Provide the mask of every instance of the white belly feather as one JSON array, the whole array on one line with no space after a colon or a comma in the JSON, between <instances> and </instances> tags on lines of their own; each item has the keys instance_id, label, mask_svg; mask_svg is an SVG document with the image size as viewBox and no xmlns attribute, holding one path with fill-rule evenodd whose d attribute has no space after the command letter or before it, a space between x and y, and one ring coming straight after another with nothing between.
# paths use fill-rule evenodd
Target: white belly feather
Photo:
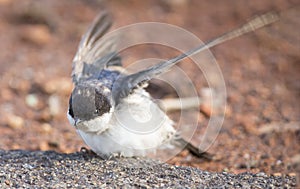
<instances>
[{"instance_id":1,"label":"white belly feather","mask_svg":"<svg viewBox=\"0 0 300 189\"><path fill-rule=\"evenodd\" d=\"M119 153L123 156L127 157L136 156L144 156L148 152L152 152L163 144L167 144L172 139L176 132L173 126L173 122L168 117L151 99L148 93L142 89L137 89L134 94L130 95L122 101L122 103L111 113L109 121L105 120L107 124L103 125L105 121L93 119L93 129L84 129L85 127L78 128L78 132L88 146L96 153L105 158L112 155L112 154ZM98 128L95 126L99 123Z\"/></svg>"}]
</instances>

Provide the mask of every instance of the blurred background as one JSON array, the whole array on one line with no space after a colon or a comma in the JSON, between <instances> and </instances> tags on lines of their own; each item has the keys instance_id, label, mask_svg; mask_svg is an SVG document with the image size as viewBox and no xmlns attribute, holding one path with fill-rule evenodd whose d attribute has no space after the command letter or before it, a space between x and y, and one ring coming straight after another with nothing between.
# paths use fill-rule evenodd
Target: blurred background
<instances>
[{"instance_id":1,"label":"blurred background","mask_svg":"<svg viewBox=\"0 0 300 189\"><path fill-rule=\"evenodd\" d=\"M71 63L81 36L98 13L104 10L110 11L114 19L113 29L138 22L151 21L167 23L179 26L193 33L204 41L208 40L243 23L255 15L274 10L280 12L281 20L267 27L225 43L212 49L224 76L228 95L225 121L218 137L209 150L219 158L215 161L207 162L193 157L185 151L168 161L173 164L193 166L210 171L226 171L237 173L246 171L257 172L262 171L273 174L294 174L300 171L300 50L300 2L296 0L267 0L263 1L231 0L220 1L176 0L145 1L131 0L126 1L82 0L65 1L57 0L0 0L0 149L9 150L19 149L26 150L53 150L64 153L77 152L84 144L66 118L68 99L73 87L71 80ZM138 57L173 57L176 53L151 48L146 51L142 50L124 59L125 64L129 64L131 59ZM202 75L193 73L192 64L180 63L180 67L193 77L199 90L206 84ZM203 107L199 115L199 123L196 135L201 135L210 115ZM162 90L164 95L153 94L162 97L173 96L172 91Z\"/></svg>"}]
</instances>

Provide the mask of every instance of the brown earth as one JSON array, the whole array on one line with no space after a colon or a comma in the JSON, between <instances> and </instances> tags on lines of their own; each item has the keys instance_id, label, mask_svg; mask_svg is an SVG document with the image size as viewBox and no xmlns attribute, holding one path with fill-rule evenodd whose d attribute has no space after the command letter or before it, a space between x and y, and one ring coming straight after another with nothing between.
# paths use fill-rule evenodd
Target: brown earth
<instances>
[{"instance_id":1,"label":"brown earth","mask_svg":"<svg viewBox=\"0 0 300 189\"><path fill-rule=\"evenodd\" d=\"M168 162L173 164L194 166L209 171L226 171L237 173L246 171L255 172L262 171L271 174L299 174L300 170L300 73L300 41L299 37L300 21L300 4L298 0L236 1L232 0L216 1L177 0L173 1L115 1L77 0L69 1L47 0L40 1L28 0L0 0L0 95L0 149L53 150L66 153L78 151L84 144L66 118L68 99L73 87L70 79L72 57L75 53L81 36L96 15L102 10L109 10L115 19L113 29L137 22L150 21L162 22L177 25L193 33L204 41L233 28L255 15L273 10L280 12L281 18L279 22L253 33L225 43L212 49L225 79L227 91L227 109L224 124L216 140L209 151L219 157L219 160L208 162L194 158L184 151ZM203 76L193 74L192 64L179 63L181 67L196 80L198 89L206 85ZM151 48L148 52L142 51L132 59L153 56L170 57L176 53L169 54ZM196 135L200 135L209 118L199 111L200 121ZM163 94L166 96L174 94Z\"/></svg>"}]
</instances>

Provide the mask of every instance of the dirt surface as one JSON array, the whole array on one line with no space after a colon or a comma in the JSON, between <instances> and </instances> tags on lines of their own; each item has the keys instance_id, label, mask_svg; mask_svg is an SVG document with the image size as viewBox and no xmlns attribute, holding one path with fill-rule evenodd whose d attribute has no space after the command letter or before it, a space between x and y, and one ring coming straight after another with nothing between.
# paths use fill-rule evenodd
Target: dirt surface
<instances>
[{"instance_id":1,"label":"dirt surface","mask_svg":"<svg viewBox=\"0 0 300 189\"><path fill-rule=\"evenodd\" d=\"M73 87L70 76L71 72L71 63L81 36L96 15L103 10L109 10L114 18L113 29L137 22L148 21L162 22L177 25L193 33L204 41L216 36L241 24L252 16L273 10L280 12L281 20L273 25L221 45L212 49L225 79L227 92L227 107L225 121L219 134L209 151L219 157L216 161L207 162L193 157L184 151L169 161L170 164L194 166L208 171L227 171L233 173L248 171L255 173L263 171L269 174L300 174L300 74L299 54L300 44L299 34L300 24L300 4L298 0L236 1L194 1L190 0L162 1L104 1L82 0L64 1L52 0L34 1L0 0L0 98L0 149L47 150L69 153L78 151L84 144L73 127L69 125L66 115L68 104L68 99ZM206 85L202 75L193 73L192 63L179 65L193 77L199 90ZM154 56L171 57L174 53L166 53L154 49L137 53L135 58ZM200 121L196 135L200 136L209 119L203 112L199 112Z\"/></svg>"},{"instance_id":2,"label":"dirt surface","mask_svg":"<svg viewBox=\"0 0 300 189\"><path fill-rule=\"evenodd\" d=\"M68 154L63 154L52 151L26 151L22 150L12 151L4 151L0 150L0 165L2 169L0 171L0 188L50 188L81 188L235 188L276 188L280 187L288 189L296 187L296 178L288 176L269 176L264 173L247 173L233 174L225 172L217 173L200 170L196 168L176 166L158 162L154 160L145 158L120 158L108 160L103 160L96 156L89 155L84 152L79 152Z\"/></svg>"}]
</instances>

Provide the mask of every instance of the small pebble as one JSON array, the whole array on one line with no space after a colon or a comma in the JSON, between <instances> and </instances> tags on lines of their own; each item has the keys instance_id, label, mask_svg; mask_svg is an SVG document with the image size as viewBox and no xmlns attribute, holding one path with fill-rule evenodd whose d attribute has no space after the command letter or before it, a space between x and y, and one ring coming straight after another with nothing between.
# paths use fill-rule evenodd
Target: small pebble
<instances>
[{"instance_id":1,"label":"small pebble","mask_svg":"<svg viewBox=\"0 0 300 189\"><path fill-rule=\"evenodd\" d=\"M200 110L205 116L210 117L212 116L212 106L211 108L210 104L206 103L200 105Z\"/></svg>"},{"instance_id":2,"label":"small pebble","mask_svg":"<svg viewBox=\"0 0 300 189\"><path fill-rule=\"evenodd\" d=\"M30 42L37 45L43 45L48 44L51 40L51 36L50 31L48 27L44 25L29 25L22 28L21 39L25 40L26 41Z\"/></svg>"},{"instance_id":3,"label":"small pebble","mask_svg":"<svg viewBox=\"0 0 300 189\"><path fill-rule=\"evenodd\" d=\"M61 104L59 96L55 95L51 95L48 100L49 110L51 115L54 116L59 115L61 112Z\"/></svg>"},{"instance_id":4,"label":"small pebble","mask_svg":"<svg viewBox=\"0 0 300 189\"><path fill-rule=\"evenodd\" d=\"M8 81L9 87L14 90L20 92L18 93L24 92L24 93L29 91L30 87L31 87L31 83L29 81L18 78L12 78L12 79Z\"/></svg>"},{"instance_id":5,"label":"small pebble","mask_svg":"<svg viewBox=\"0 0 300 189\"><path fill-rule=\"evenodd\" d=\"M41 86L46 93L51 94L56 93L68 96L72 92L73 86L72 82L70 78L54 78L49 80L44 83L41 84Z\"/></svg>"},{"instance_id":6,"label":"small pebble","mask_svg":"<svg viewBox=\"0 0 300 189\"><path fill-rule=\"evenodd\" d=\"M245 153L243 157L246 159L250 159L250 155L251 154Z\"/></svg>"},{"instance_id":7,"label":"small pebble","mask_svg":"<svg viewBox=\"0 0 300 189\"><path fill-rule=\"evenodd\" d=\"M49 146L47 141L42 141L39 145L39 149L43 151L45 151L49 150Z\"/></svg>"},{"instance_id":8,"label":"small pebble","mask_svg":"<svg viewBox=\"0 0 300 189\"><path fill-rule=\"evenodd\" d=\"M277 160L276 163L276 165L282 165L284 163L280 160Z\"/></svg>"},{"instance_id":9,"label":"small pebble","mask_svg":"<svg viewBox=\"0 0 300 189\"><path fill-rule=\"evenodd\" d=\"M10 181L9 180L5 180L5 184L8 185L10 185Z\"/></svg>"},{"instance_id":10,"label":"small pebble","mask_svg":"<svg viewBox=\"0 0 300 189\"><path fill-rule=\"evenodd\" d=\"M298 175L295 173L288 173L288 176L292 177L296 177Z\"/></svg>"},{"instance_id":11,"label":"small pebble","mask_svg":"<svg viewBox=\"0 0 300 189\"><path fill-rule=\"evenodd\" d=\"M25 122L23 118L15 115L8 115L7 118L7 122L8 126L14 129L19 129L23 128Z\"/></svg>"},{"instance_id":12,"label":"small pebble","mask_svg":"<svg viewBox=\"0 0 300 189\"><path fill-rule=\"evenodd\" d=\"M33 94L29 94L28 96L27 94L25 101L28 106L32 108L37 108L39 103L39 99L38 99L37 95Z\"/></svg>"},{"instance_id":13,"label":"small pebble","mask_svg":"<svg viewBox=\"0 0 300 189\"><path fill-rule=\"evenodd\" d=\"M260 172L256 174L256 176L261 177L267 177L267 174L263 172Z\"/></svg>"},{"instance_id":14,"label":"small pebble","mask_svg":"<svg viewBox=\"0 0 300 189\"><path fill-rule=\"evenodd\" d=\"M38 120L43 122L47 122L52 121L50 120L54 117L50 114L50 112L49 108L45 108L38 116Z\"/></svg>"},{"instance_id":15,"label":"small pebble","mask_svg":"<svg viewBox=\"0 0 300 189\"><path fill-rule=\"evenodd\" d=\"M282 173L273 173L272 175L276 177L281 177L282 175Z\"/></svg>"},{"instance_id":16,"label":"small pebble","mask_svg":"<svg viewBox=\"0 0 300 189\"><path fill-rule=\"evenodd\" d=\"M41 126L42 130L45 134L48 134L52 132L53 130L52 126L51 125L47 123L43 123Z\"/></svg>"},{"instance_id":17,"label":"small pebble","mask_svg":"<svg viewBox=\"0 0 300 189\"><path fill-rule=\"evenodd\" d=\"M12 144L12 145L11 149L15 149L16 150L21 148L19 144Z\"/></svg>"}]
</instances>

